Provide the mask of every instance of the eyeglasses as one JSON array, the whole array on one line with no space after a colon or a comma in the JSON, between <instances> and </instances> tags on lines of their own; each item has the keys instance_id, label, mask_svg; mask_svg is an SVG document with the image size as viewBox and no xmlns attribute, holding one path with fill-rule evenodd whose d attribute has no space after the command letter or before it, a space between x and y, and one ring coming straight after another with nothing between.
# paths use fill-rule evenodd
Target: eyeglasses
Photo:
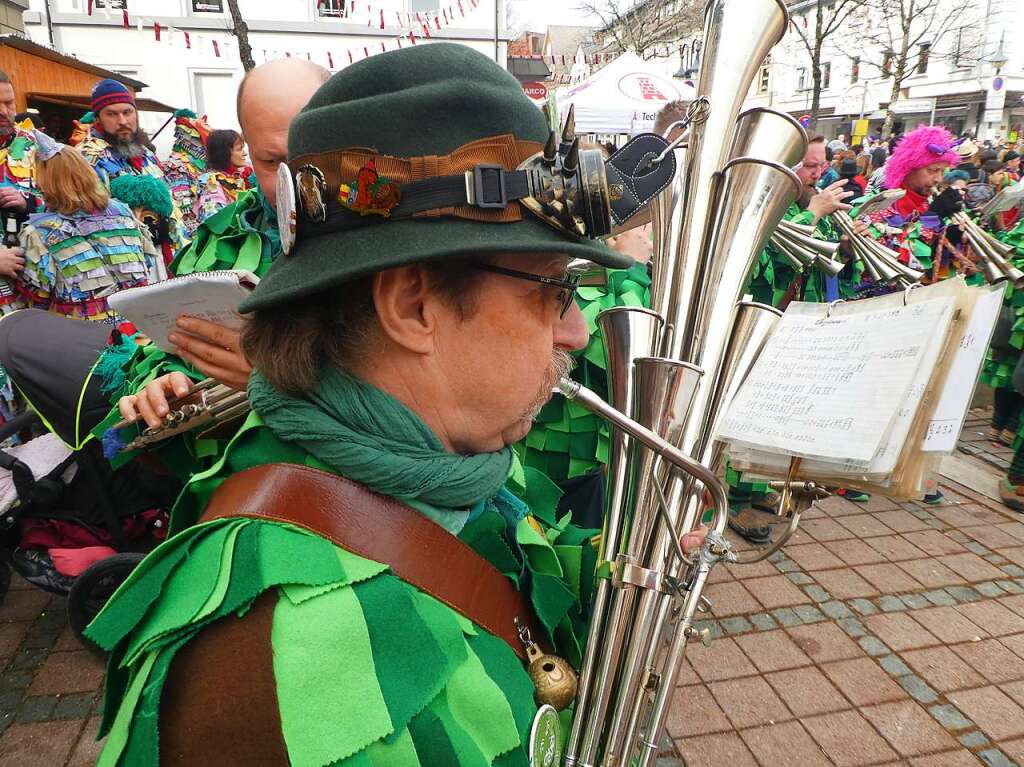
<instances>
[{"instance_id":1,"label":"eyeglasses","mask_svg":"<svg viewBox=\"0 0 1024 767\"><path fill-rule=\"evenodd\" d=\"M582 277L581 273L568 272L563 279L549 277L487 264L475 264L477 269L555 287L563 291L562 304L559 317L563 318L573 303Z\"/></svg>"}]
</instances>

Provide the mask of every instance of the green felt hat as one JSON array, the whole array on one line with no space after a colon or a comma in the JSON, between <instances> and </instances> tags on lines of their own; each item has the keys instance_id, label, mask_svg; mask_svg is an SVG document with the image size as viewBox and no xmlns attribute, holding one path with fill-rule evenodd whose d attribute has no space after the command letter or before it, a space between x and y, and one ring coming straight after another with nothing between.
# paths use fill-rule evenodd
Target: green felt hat
<instances>
[{"instance_id":1,"label":"green felt hat","mask_svg":"<svg viewBox=\"0 0 1024 767\"><path fill-rule=\"evenodd\" d=\"M517 80L489 58L463 45L436 43L373 56L343 70L323 85L290 125L288 144L290 163L293 174L306 162L316 162L330 173L338 174L338 163L323 159L344 151L366 149L382 157L403 158L442 157L477 140L510 134L518 141L543 145L550 133L543 115L525 94ZM428 218L389 219L378 216L361 217L341 211L360 219L356 227L333 232L304 225L300 207L297 240L288 254L278 258L255 290L239 307L242 312L266 309L381 270L418 262L480 254L557 252L616 268L629 266L633 261L595 240L574 237L552 227L523 207L520 221L481 221L445 215ZM325 185L327 198L336 197L339 187L336 182Z\"/></svg>"}]
</instances>

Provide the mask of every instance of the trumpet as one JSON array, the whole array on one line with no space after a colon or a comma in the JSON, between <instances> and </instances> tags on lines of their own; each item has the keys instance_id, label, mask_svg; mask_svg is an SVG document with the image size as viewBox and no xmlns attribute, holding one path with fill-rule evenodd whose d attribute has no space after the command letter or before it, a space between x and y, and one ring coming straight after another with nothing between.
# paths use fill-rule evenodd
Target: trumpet
<instances>
[{"instance_id":1,"label":"trumpet","mask_svg":"<svg viewBox=\"0 0 1024 767\"><path fill-rule=\"evenodd\" d=\"M753 263L802 189L792 169L806 153L807 134L793 118L767 109L739 111L760 62L788 28L788 14L783 0L710 0L706 6L704 51L695 100L686 114L685 149L674 147L677 174L655 202L651 310L620 307L598 316L606 347L610 405L570 381L561 383L561 392L612 424L601 558L612 576L598 580L591 627L583 658L572 727L566 744L565 765L614 767L653 764L687 641L700 635L692 623L711 565L738 558L723 536L728 514L724 489L717 477L724 451L714 437L718 420L748 371L780 314L772 308L739 301ZM780 234L802 258L830 260L835 248L794 227ZM707 505L711 508L710 532L697 557L686 557L679 541L700 524ZM799 515L787 488L785 505L793 528Z\"/></svg>"},{"instance_id":2,"label":"trumpet","mask_svg":"<svg viewBox=\"0 0 1024 767\"><path fill-rule=\"evenodd\" d=\"M986 281L992 284L1008 281L1016 288L1024 287L1024 273L1015 267L1010 260L1014 252L1013 248L1001 242L985 231L964 212L960 211L952 216L952 222L960 227L965 240L981 262Z\"/></svg>"}]
</instances>

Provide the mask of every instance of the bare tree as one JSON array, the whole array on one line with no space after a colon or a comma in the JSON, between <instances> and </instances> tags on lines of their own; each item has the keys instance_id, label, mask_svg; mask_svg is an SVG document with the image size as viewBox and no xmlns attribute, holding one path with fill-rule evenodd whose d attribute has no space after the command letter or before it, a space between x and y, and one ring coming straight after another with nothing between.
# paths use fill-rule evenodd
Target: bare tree
<instances>
[{"instance_id":1,"label":"bare tree","mask_svg":"<svg viewBox=\"0 0 1024 767\"><path fill-rule=\"evenodd\" d=\"M228 6L232 24L232 34L237 38L238 42L239 54L243 69L247 72L255 68L255 62L252 55L252 51L248 37L248 27L238 7L238 0L228 0Z\"/></svg>"},{"instance_id":2,"label":"bare tree","mask_svg":"<svg viewBox=\"0 0 1024 767\"><path fill-rule=\"evenodd\" d=\"M864 9L870 21L864 25L860 44L883 50L883 61L870 63L878 68L884 78L891 78L890 98L882 131L882 135L890 135L895 118L892 106L899 99L905 80L917 70L923 71L931 61L962 57L959 44L950 52L943 54L939 45L943 38L957 30L977 25L978 21L970 11L972 4L961 0L864 0ZM915 63L911 60L916 54L919 60Z\"/></svg>"},{"instance_id":3,"label":"bare tree","mask_svg":"<svg viewBox=\"0 0 1024 767\"><path fill-rule=\"evenodd\" d=\"M810 59L810 67L812 82L809 131L813 132L817 122L822 86L822 53L826 40L840 30L853 11L864 6L866 0L813 0L813 11L799 19L793 19L790 25L792 30L796 32ZM813 13L813 28L804 30L803 25Z\"/></svg>"},{"instance_id":4,"label":"bare tree","mask_svg":"<svg viewBox=\"0 0 1024 767\"><path fill-rule=\"evenodd\" d=\"M702 27L704 2L700 0L642 0L627 8L621 8L618 0L581 0L577 8L601 20L601 28L595 37L611 37L609 49L617 53L632 51L643 58L650 58L657 53L659 47L674 43Z\"/></svg>"}]
</instances>

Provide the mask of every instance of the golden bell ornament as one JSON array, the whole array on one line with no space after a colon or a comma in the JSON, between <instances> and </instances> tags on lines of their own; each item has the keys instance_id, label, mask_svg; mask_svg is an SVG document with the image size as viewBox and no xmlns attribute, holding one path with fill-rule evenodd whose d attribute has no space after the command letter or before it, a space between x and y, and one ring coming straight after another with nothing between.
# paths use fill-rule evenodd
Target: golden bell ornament
<instances>
[{"instance_id":1,"label":"golden bell ornament","mask_svg":"<svg viewBox=\"0 0 1024 767\"><path fill-rule=\"evenodd\" d=\"M557 656L543 653L536 644L531 642L526 648L529 662L527 670L535 688L534 700L539 705L549 705L559 711L563 710L569 706L575 698L577 690L577 675L568 662Z\"/></svg>"}]
</instances>

